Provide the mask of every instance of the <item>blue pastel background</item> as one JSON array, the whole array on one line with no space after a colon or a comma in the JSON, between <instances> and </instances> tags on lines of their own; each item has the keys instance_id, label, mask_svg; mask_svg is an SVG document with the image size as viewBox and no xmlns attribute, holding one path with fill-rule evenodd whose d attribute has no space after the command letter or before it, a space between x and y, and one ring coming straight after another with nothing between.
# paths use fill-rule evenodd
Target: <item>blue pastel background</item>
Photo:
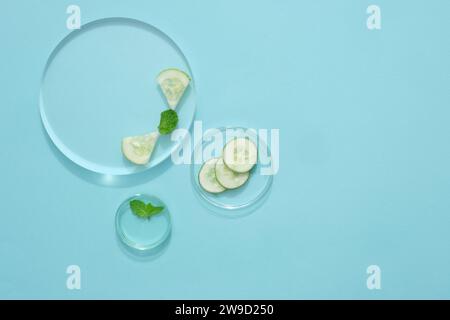
<instances>
[{"instance_id":1,"label":"blue pastel background","mask_svg":"<svg viewBox=\"0 0 450 320\"><path fill-rule=\"evenodd\" d=\"M450 28L449 24L450 2L445 0L389 1L385 0L321 1L268 0L252 1L90 1L4 1L0 3L0 131L1 135L0 298L137 298L160 299L271 298L294 299L321 298L450 298ZM281 147L280 169L266 203L251 215L238 219L226 219L209 213L190 189L189 166L160 165L154 174L125 186L105 187L67 163L47 139L40 123L38 100L40 78L49 53L68 32L66 28L66 8L70 3L81 6L83 23L112 15L139 19L155 25L172 37L185 52L195 75L198 98L197 119L203 120L205 128L229 125L280 129ZM122 252L115 238L113 214L122 200L138 191L157 195L169 205L173 219L173 235L165 251L151 261L139 261ZM382 30L370 32L366 27L366 7L372 3L382 7ZM82 267L82 289L70 291L66 287L66 267L74 263ZM373 263L382 269L382 290L367 290L366 268Z\"/></svg>"}]
</instances>

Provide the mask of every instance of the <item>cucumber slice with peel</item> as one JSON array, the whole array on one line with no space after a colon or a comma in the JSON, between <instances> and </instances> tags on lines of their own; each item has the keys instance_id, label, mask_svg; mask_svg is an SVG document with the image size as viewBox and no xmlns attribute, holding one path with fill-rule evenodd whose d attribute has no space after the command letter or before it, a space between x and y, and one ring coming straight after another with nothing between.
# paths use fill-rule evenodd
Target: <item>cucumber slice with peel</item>
<instances>
[{"instance_id":1,"label":"cucumber slice with peel","mask_svg":"<svg viewBox=\"0 0 450 320\"><path fill-rule=\"evenodd\" d=\"M188 74L180 70L173 68L161 71L157 77L157 81L168 103L170 108L174 110L178 104L182 97L191 80Z\"/></svg>"},{"instance_id":2,"label":"cucumber slice with peel","mask_svg":"<svg viewBox=\"0 0 450 320\"><path fill-rule=\"evenodd\" d=\"M199 183L202 188L206 191L210 193L220 193L226 190L217 180L216 177L215 169L218 158L212 158L204 163L200 170L198 177Z\"/></svg>"},{"instance_id":3,"label":"cucumber slice with peel","mask_svg":"<svg viewBox=\"0 0 450 320\"><path fill-rule=\"evenodd\" d=\"M149 161L157 140L159 136L158 132L154 132L144 135L127 137L122 140L122 151L125 157L134 164L143 165L147 164Z\"/></svg>"},{"instance_id":4,"label":"cucumber slice with peel","mask_svg":"<svg viewBox=\"0 0 450 320\"><path fill-rule=\"evenodd\" d=\"M223 158L226 165L233 171L238 173L242 173L250 171L257 162L257 148L254 142L247 138L234 138L225 145L223 152Z\"/></svg>"},{"instance_id":5,"label":"cucumber slice with peel","mask_svg":"<svg viewBox=\"0 0 450 320\"><path fill-rule=\"evenodd\" d=\"M249 172L242 173L238 173L233 171L228 167L224 164L223 158L219 158L216 163L215 172L217 180L224 188L229 189L234 189L238 188L244 184L248 180L249 176Z\"/></svg>"}]
</instances>

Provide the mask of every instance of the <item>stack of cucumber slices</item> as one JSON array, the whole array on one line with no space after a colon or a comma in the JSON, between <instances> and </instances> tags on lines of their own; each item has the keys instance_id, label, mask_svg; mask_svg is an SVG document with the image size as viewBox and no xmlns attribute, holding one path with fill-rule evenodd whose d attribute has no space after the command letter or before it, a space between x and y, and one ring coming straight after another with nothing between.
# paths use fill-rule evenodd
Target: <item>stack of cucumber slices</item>
<instances>
[{"instance_id":1,"label":"stack of cucumber slices","mask_svg":"<svg viewBox=\"0 0 450 320\"><path fill-rule=\"evenodd\" d=\"M230 189L237 189L246 183L249 179L251 170L257 162L257 148L254 142L247 138L234 138L225 145L222 157L217 158L213 158L205 162L202 166L199 173L198 178L200 186L206 191L210 193L220 193Z\"/></svg>"},{"instance_id":2,"label":"stack of cucumber slices","mask_svg":"<svg viewBox=\"0 0 450 320\"><path fill-rule=\"evenodd\" d=\"M157 130L147 134L136 136L125 137L122 141L122 152L127 159L131 162L138 165L145 165L149 162L154 149L160 134ZM182 97L191 80L188 74L180 70L173 68L167 69L160 72L156 79L166 99L170 109L174 110L178 104Z\"/></svg>"}]
</instances>

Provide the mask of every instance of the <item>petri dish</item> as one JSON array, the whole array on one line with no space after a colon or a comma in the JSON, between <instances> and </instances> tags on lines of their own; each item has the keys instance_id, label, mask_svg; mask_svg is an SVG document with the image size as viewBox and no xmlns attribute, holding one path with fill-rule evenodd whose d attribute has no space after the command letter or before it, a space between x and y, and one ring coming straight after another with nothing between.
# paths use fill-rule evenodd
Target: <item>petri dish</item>
<instances>
[{"instance_id":1,"label":"petri dish","mask_svg":"<svg viewBox=\"0 0 450 320\"><path fill-rule=\"evenodd\" d=\"M229 217L236 217L251 212L258 207L267 196L272 184L273 179L273 175L263 173L268 171L272 164L270 149L265 139L258 136L255 130L242 127L224 127L216 129L210 129L205 132L202 140L195 146L191 161L191 180L195 191L202 201L205 201L208 207L213 209L215 213L224 214ZM198 180L198 176L203 163L212 158L222 156L222 150L224 145L229 141L236 137L247 137L253 141L258 147L258 161L251 171L248 181L242 186L236 189L228 190L218 194L209 193L202 188Z\"/></svg>"},{"instance_id":2,"label":"petri dish","mask_svg":"<svg viewBox=\"0 0 450 320\"><path fill-rule=\"evenodd\" d=\"M116 232L122 243L135 252L142 253L148 252L164 244L170 235L172 226L171 225L171 219L168 207L158 198L154 196L139 194L137 194L125 200L117 209L115 221ZM163 206L165 210L149 219L138 218L130 209L130 201L137 199L149 204L149 202L156 206Z\"/></svg>"},{"instance_id":3,"label":"petri dish","mask_svg":"<svg viewBox=\"0 0 450 320\"><path fill-rule=\"evenodd\" d=\"M67 35L54 49L48 59L42 76L40 88L40 113L43 125L51 140L66 157L87 170L104 175L128 175L147 170L154 167L166 159L182 144L183 136L177 141L171 141L170 136L161 136L148 164L144 166L136 166L124 158L121 151L121 142L123 137L145 134L157 130L161 112L167 109L167 103L158 86L155 79L162 69L174 67L185 71L194 79L188 62L182 51L170 37L152 25L135 19L117 17L97 20L88 23ZM179 119L178 128L189 129L194 118L195 110L195 96L194 81L192 80L177 108Z\"/></svg>"}]
</instances>

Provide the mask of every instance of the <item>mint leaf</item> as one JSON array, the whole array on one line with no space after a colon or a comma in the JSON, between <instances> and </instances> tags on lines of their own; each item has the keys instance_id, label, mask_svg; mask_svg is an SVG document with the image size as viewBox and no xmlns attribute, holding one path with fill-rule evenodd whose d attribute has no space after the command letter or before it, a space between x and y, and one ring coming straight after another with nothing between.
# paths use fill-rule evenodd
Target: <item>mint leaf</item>
<instances>
[{"instance_id":1,"label":"mint leaf","mask_svg":"<svg viewBox=\"0 0 450 320\"><path fill-rule=\"evenodd\" d=\"M144 218L148 217L147 216L147 213L146 206L144 202L140 200L134 200L130 201L130 207L133 213L139 217Z\"/></svg>"},{"instance_id":2,"label":"mint leaf","mask_svg":"<svg viewBox=\"0 0 450 320\"><path fill-rule=\"evenodd\" d=\"M164 207L158 206L156 207L154 206L150 203L148 203L146 207L147 213L151 215L152 216L157 214L163 211Z\"/></svg>"},{"instance_id":3,"label":"mint leaf","mask_svg":"<svg viewBox=\"0 0 450 320\"><path fill-rule=\"evenodd\" d=\"M130 207L133 213L140 218L147 219L163 211L164 207L158 206L153 206L150 202L146 205L143 201L139 200L134 200L130 201Z\"/></svg>"},{"instance_id":4,"label":"mint leaf","mask_svg":"<svg viewBox=\"0 0 450 320\"><path fill-rule=\"evenodd\" d=\"M161 115L160 119L160 123L158 127L160 134L167 135L165 134L170 134L176 127L178 123L178 117L177 113L173 110L172 109L168 109L168 110L162 112Z\"/></svg>"}]
</instances>

